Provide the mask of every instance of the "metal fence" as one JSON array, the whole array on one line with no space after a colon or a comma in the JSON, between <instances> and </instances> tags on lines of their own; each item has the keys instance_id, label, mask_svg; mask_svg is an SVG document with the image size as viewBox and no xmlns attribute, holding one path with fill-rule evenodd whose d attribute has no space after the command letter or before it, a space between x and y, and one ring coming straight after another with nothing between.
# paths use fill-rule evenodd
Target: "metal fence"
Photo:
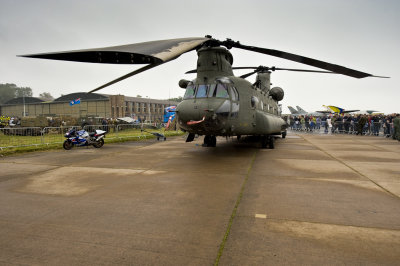
<instances>
[{"instance_id":1,"label":"metal fence","mask_svg":"<svg viewBox=\"0 0 400 266\"><path fill-rule=\"evenodd\" d=\"M9 148L28 146L47 145L52 144L63 143L66 138L64 137L65 133L73 128L77 130L85 130L88 132L93 132L98 129L107 131L107 139L112 139L117 138L121 139L128 138L136 138L138 139L147 137L151 135L150 130L157 131L161 129L151 124L144 124L130 124L108 125L87 125L82 128L81 126L72 126L50 127L41 128L39 127L30 127L8 128L0 128L0 149Z\"/></svg>"},{"instance_id":2,"label":"metal fence","mask_svg":"<svg viewBox=\"0 0 400 266\"><path fill-rule=\"evenodd\" d=\"M392 136L394 132L394 127L393 123L385 123L381 122L365 123L362 127L356 122L333 122L330 126L327 122L323 121L319 124L310 124L294 123L290 125L289 129L296 131L300 131L312 133L321 133L344 134L354 134L371 135L387 137Z\"/></svg>"}]
</instances>

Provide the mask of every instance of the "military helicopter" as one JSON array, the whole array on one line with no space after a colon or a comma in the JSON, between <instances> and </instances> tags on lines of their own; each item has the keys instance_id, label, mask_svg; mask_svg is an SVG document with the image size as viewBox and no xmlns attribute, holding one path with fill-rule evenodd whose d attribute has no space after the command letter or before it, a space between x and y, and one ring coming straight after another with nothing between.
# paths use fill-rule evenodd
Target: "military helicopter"
<instances>
[{"instance_id":1,"label":"military helicopter","mask_svg":"<svg viewBox=\"0 0 400 266\"><path fill-rule=\"evenodd\" d=\"M216 147L216 136L234 136L251 135L261 137L261 148L274 148L274 136L279 135L286 136L286 123L280 116L280 109L278 103L283 99L284 91L278 87L271 88L270 77L271 71L280 70L323 73L341 74L356 78L377 77L370 74L314 59L282 51L252 46L244 45L239 42L228 39L221 41L208 36L202 37L171 39L101 48L38 54L22 55L26 57L83 62L117 64L147 64L147 65L103 85L89 92L94 92L127 78L148 70L170 61L189 51L196 50L198 55L197 68L189 73L197 73L197 77L191 81L185 79L179 80L179 87L186 89L183 100L176 108L176 115L180 128L189 133L186 142L193 141L196 134L205 136L203 146L210 147ZM237 48L282 58L323 69L328 71L323 71L269 67L232 67L233 55L228 51L232 48ZM233 73L233 69L253 69L250 73L237 77ZM253 74L257 74L255 83L251 83L245 79Z\"/></svg>"}]
</instances>

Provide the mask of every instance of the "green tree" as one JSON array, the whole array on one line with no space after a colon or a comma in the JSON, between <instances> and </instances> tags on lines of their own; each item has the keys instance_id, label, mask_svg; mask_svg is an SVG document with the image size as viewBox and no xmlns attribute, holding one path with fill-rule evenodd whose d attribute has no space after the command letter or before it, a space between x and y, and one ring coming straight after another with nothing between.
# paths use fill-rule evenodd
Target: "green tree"
<instances>
[{"instance_id":1,"label":"green tree","mask_svg":"<svg viewBox=\"0 0 400 266\"><path fill-rule=\"evenodd\" d=\"M15 84L11 84L7 83L8 84L0 84L0 103L4 103L14 98L15 98L15 92L17 87Z\"/></svg>"},{"instance_id":2,"label":"green tree","mask_svg":"<svg viewBox=\"0 0 400 266\"><path fill-rule=\"evenodd\" d=\"M4 103L14 98L19 97L24 97L22 96L28 97L32 97L32 89L28 87L19 87L15 84L9 83L5 83L7 84L0 84L0 103Z\"/></svg>"},{"instance_id":3,"label":"green tree","mask_svg":"<svg viewBox=\"0 0 400 266\"><path fill-rule=\"evenodd\" d=\"M33 96L32 89L28 87L17 87L15 92L15 96L18 97L31 97Z\"/></svg>"},{"instance_id":4,"label":"green tree","mask_svg":"<svg viewBox=\"0 0 400 266\"><path fill-rule=\"evenodd\" d=\"M50 101L54 100L54 97L48 92L44 92L40 94L39 93L39 98L45 101Z\"/></svg>"},{"instance_id":5,"label":"green tree","mask_svg":"<svg viewBox=\"0 0 400 266\"><path fill-rule=\"evenodd\" d=\"M183 97L182 96L178 96L180 97L172 98L168 99L168 100L177 102L181 102L183 99Z\"/></svg>"}]
</instances>

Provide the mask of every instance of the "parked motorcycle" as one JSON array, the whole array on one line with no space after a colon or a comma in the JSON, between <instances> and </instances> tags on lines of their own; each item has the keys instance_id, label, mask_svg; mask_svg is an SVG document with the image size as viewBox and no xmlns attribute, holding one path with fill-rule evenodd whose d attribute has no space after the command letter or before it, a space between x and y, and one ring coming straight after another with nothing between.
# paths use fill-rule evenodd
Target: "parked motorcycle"
<instances>
[{"instance_id":1,"label":"parked motorcycle","mask_svg":"<svg viewBox=\"0 0 400 266\"><path fill-rule=\"evenodd\" d=\"M104 144L104 140L106 132L107 131L99 130L95 130L95 132L88 133L88 132L84 130L80 130L78 131L75 129L70 129L65 135L66 139L63 144L63 148L66 150L70 150L72 147L77 146L87 146L92 145L96 148L101 148Z\"/></svg>"}]
</instances>

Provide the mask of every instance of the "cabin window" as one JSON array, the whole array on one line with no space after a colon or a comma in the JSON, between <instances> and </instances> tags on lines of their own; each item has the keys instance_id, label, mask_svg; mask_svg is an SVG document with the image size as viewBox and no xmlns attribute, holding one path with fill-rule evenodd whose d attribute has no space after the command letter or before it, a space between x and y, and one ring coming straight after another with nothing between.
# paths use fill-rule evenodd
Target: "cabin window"
<instances>
[{"instance_id":1,"label":"cabin window","mask_svg":"<svg viewBox=\"0 0 400 266\"><path fill-rule=\"evenodd\" d=\"M259 101L257 97L256 96L252 96L251 99L251 106L252 108L256 108L257 105Z\"/></svg>"},{"instance_id":2,"label":"cabin window","mask_svg":"<svg viewBox=\"0 0 400 266\"><path fill-rule=\"evenodd\" d=\"M184 94L184 99L189 99L194 98L195 92L195 87L192 85L188 85L186 89L185 96Z\"/></svg>"},{"instance_id":3,"label":"cabin window","mask_svg":"<svg viewBox=\"0 0 400 266\"><path fill-rule=\"evenodd\" d=\"M206 98L207 96L207 90L208 86L206 85L198 85L196 96L196 98Z\"/></svg>"}]
</instances>

